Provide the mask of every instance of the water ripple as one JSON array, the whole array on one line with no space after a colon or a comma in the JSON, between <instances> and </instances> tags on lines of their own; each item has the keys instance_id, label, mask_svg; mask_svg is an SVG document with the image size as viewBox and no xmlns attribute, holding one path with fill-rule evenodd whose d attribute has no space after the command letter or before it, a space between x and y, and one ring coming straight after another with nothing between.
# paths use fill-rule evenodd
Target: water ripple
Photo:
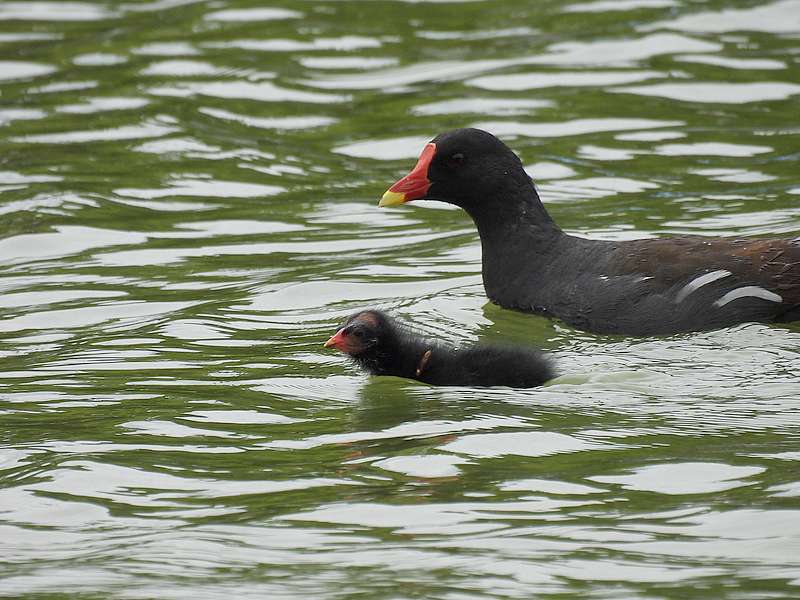
<instances>
[{"instance_id":1,"label":"water ripple","mask_svg":"<svg viewBox=\"0 0 800 600\"><path fill-rule=\"evenodd\" d=\"M570 234L615 241L675 234L798 237L797 118L798 0L743 4L640 0L523 3L441 0L303 2L270 4L163 0L110 3L34 1L0 3L2 170L0 174L0 428L0 538L5 560L0 596L86 596L121 599L413 597L481 600L538 596L595 598L706 597L742 600L797 597L800 526L797 440L800 429L800 334L796 325L744 324L718 331L640 339L597 336L487 303L481 280L481 247L470 217L449 205L424 201L378 211L380 194L413 166L423 146L442 130L477 125L500 135L521 158L555 220ZM559 377L536 389L437 387L391 377L366 377L347 357L321 346L348 314L369 306L382 307L423 335L458 345L499 339L544 348L556 361Z\"/></svg>"}]
</instances>

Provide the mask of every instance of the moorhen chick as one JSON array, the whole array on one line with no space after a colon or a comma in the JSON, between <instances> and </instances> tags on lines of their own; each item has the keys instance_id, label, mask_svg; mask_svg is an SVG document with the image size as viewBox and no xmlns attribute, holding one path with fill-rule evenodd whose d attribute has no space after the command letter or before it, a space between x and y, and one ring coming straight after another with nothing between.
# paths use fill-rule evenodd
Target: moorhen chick
<instances>
[{"instance_id":1,"label":"moorhen chick","mask_svg":"<svg viewBox=\"0 0 800 600\"><path fill-rule=\"evenodd\" d=\"M800 319L800 239L750 239L691 236L623 241L592 240L565 234L545 211L534 185L517 156L491 133L476 129L459 129L440 134L425 146L414 169L388 189L378 206L393 206L417 199L438 200L459 206L472 216L482 243L482 276L488 299L502 307L551 316L577 328L603 334L651 335L713 329L748 321L785 322Z\"/></svg>"},{"instance_id":2,"label":"moorhen chick","mask_svg":"<svg viewBox=\"0 0 800 600\"><path fill-rule=\"evenodd\" d=\"M508 345L481 343L462 348L455 348L418 336L379 310L369 309L351 315L324 345L345 352L362 369L373 375L388 375L407 378L434 385L483 386L501 386L528 388L541 385L555 376L549 360L537 350Z\"/></svg>"}]
</instances>

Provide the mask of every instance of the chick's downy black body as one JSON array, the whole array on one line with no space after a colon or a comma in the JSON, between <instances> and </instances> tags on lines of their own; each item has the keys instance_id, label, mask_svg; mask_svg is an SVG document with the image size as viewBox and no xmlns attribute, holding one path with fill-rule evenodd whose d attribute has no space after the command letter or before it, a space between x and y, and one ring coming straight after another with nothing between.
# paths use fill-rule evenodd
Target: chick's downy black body
<instances>
[{"instance_id":1,"label":"chick's downy black body","mask_svg":"<svg viewBox=\"0 0 800 600\"><path fill-rule=\"evenodd\" d=\"M355 363L370 374L404 377L433 385L502 386L525 388L539 386L555 376L550 361L538 350L511 345L480 343L462 348L456 348L418 336L379 310L366 310L352 315L325 345L336 348L349 355Z\"/></svg>"}]
</instances>

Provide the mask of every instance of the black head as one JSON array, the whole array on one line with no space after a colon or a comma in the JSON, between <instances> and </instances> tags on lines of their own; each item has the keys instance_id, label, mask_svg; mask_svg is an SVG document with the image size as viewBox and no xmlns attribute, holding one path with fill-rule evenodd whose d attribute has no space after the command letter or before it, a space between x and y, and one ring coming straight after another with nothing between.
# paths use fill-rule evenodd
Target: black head
<instances>
[{"instance_id":1,"label":"black head","mask_svg":"<svg viewBox=\"0 0 800 600\"><path fill-rule=\"evenodd\" d=\"M417 164L411 173L393 185L381 200L380 206L396 205L415 199L427 199L443 201L459 206L471 212L495 205L522 189L533 191L533 185L520 160L507 146L492 134L478 129L464 128L442 133L426 146Z\"/></svg>"},{"instance_id":2,"label":"black head","mask_svg":"<svg viewBox=\"0 0 800 600\"><path fill-rule=\"evenodd\" d=\"M361 357L378 350L386 341L394 335L394 328L388 316L377 310L366 310L354 314L347 318L343 324L332 337L325 342L324 346L335 348L355 358Z\"/></svg>"}]
</instances>

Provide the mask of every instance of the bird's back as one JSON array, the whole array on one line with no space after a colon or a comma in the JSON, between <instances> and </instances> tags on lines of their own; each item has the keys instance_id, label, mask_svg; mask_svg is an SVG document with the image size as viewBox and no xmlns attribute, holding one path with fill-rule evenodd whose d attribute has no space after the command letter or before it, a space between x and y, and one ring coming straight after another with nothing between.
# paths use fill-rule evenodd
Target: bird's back
<instances>
[{"instance_id":1,"label":"bird's back","mask_svg":"<svg viewBox=\"0 0 800 600\"><path fill-rule=\"evenodd\" d=\"M486 343L475 345L460 349L437 349L432 354L428 369L420 376L420 380L437 385L499 386L527 388L541 385L556 376L550 363L541 352L531 348L502 344Z\"/></svg>"},{"instance_id":2,"label":"bird's back","mask_svg":"<svg viewBox=\"0 0 800 600\"><path fill-rule=\"evenodd\" d=\"M800 318L800 243L793 239L762 239L708 238L699 236L635 240L616 243L588 240L568 236L564 251L542 268L531 259L528 279L506 287L508 294L497 303L505 306L554 316L575 327L600 333L639 335L664 334L717 328L748 321L786 321Z\"/></svg>"}]
</instances>

